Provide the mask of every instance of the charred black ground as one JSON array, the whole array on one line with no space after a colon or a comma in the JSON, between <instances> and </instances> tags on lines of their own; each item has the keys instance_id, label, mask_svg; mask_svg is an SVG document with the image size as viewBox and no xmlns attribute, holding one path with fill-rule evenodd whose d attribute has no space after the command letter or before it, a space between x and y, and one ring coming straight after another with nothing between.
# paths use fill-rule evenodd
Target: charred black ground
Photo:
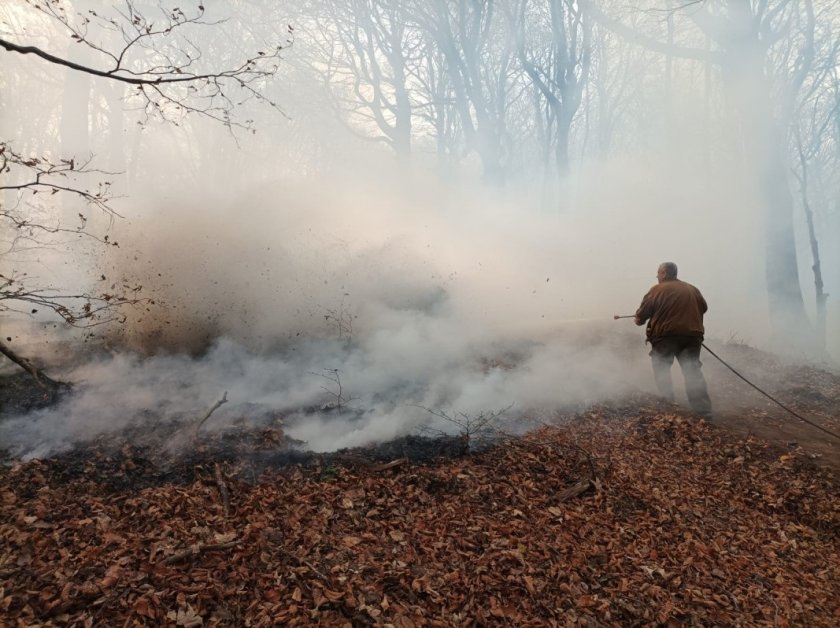
<instances>
[{"instance_id":1,"label":"charred black ground","mask_svg":"<svg viewBox=\"0 0 840 628\"><path fill-rule=\"evenodd\" d=\"M426 464L441 458L457 458L469 452L469 444L462 436L436 435L407 435L393 440L364 447L346 448L327 453L316 453L306 449L306 444L284 435L281 416L272 424L256 427L252 425L234 425L223 430L195 433L190 425L154 422L154 428L134 427L87 442L70 443L66 451L40 461L50 485L63 485L86 477L95 478L99 487L116 492L171 484L189 484L204 477L212 480L215 464L223 464L236 471L243 480L255 482L265 471L293 466L328 475L337 467L380 464L401 460L413 464ZM59 397L46 395L30 376L14 374L0 378L3 405L0 411L0 421L16 415L46 407L59 401ZM0 448L0 463L11 464L15 458L9 450Z\"/></svg>"},{"instance_id":2,"label":"charred black ground","mask_svg":"<svg viewBox=\"0 0 840 628\"><path fill-rule=\"evenodd\" d=\"M392 441L327 453L313 453L305 444L284 434L282 415L254 423L246 417L222 429L193 431L191 426L173 422L162 423L150 415L150 423L139 425L86 442L70 443L65 451L43 461L45 471L61 482L92 475L115 491L163 485L167 483L186 484L205 477L212 479L214 464L223 464L245 481L256 482L265 471L294 466L329 475L335 467L378 465L401 460L413 464L428 464L440 459L454 459L494 443L478 443L462 434L410 434ZM801 450L814 464L834 470L840 469L840 443L782 411L769 400L748 389L719 364L706 355L705 368L718 410L712 424L740 436L756 436L765 440L775 452ZM829 368L806 365L796 365L744 345L730 345L725 352L736 364L763 365L763 378L760 383L790 406L833 430L840 431L840 376ZM69 386L58 394L48 394L27 374L22 372L0 375L0 422L57 403L63 395L73 394ZM665 412L685 415L690 420L700 420L682 407L639 392L597 408L601 415L632 417ZM586 420L589 410L578 407L552 410L553 420L567 422ZM0 444L0 464L15 463L13 453Z\"/></svg>"}]
</instances>

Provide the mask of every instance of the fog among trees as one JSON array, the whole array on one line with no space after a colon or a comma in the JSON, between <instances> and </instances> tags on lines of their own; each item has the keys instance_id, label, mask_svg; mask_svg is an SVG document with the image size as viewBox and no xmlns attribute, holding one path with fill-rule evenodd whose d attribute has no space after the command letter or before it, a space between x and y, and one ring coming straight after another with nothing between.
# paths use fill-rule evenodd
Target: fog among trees
<instances>
[{"instance_id":1,"label":"fog among trees","mask_svg":"<svg viewBox=\"0 0 840 628\"><path fill-rule=\"evenodd\" d=\"M344 222L364 239L367 206L392 216L369 224L423 224L423 212L456 227L466 243L474 233L533 225L547 250L578 225L585 236L564 249L575 262L546 254L545 260L582 269L565 290L561 283L540 312L558 318L633 307L662 259L674 258L710 296L713 331L818 356L838 351L840 265L835 245L840 235L840 77L840 3L833 0L640 0L629 4L603 0L339 0L324 2L215 1L178 3L9 0L0 9L2 50L2 288L0 317L41 319L45 308L74 324L88 325L100 305L115 320L136 319L131 307L112 316L110 305L123 301L146 312L162 291L172 302L174 275L138 272L148 254L178 228L178 243L190 240L190 222L251 223L235 240L289 243L277 216L294 206L297 218L311 211L321 216L313 237L335 242L354 239ZM524 235L506 262L537 269ZM340 312L339 294L318 300L327 311ZM61 296L80 296L78 311L62 310ZM603 294L592 300L583 285L624 299L611 305ZM556 275L550 264L534 273Z\"/></svg>"}]
</instances>

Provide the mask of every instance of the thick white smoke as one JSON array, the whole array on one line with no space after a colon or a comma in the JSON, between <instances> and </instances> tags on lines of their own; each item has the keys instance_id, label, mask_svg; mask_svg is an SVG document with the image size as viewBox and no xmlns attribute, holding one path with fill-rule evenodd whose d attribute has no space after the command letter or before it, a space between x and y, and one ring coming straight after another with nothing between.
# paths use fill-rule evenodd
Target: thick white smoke
<instances>
[{"instance_id":1,"label":"thick white smoke","mask_svg":"<svg viewBox=\"0 0 840 628\"><path fill-rule=\"evenodd\" d=\"M0 427L0 445L25 456L46 455L80 440L129 426L152 430L157 422L195 422L227 390L229 402L215 412L205 428L217 429L242 418L257 421L282 413L289 434L321 450L389 439L438 419L428 410L475 415L510 407L508 417L559 406L575 406L652 386L642 331L611 315L633 313L661 261L677 262L681 277L699 286L708 300L707 337L763 345L768 329L760 206L744 184L749 165L716 160L699 170L697 160L708 157L708 129L696 126L688 133L654 114L629 121L623 153L617 148L610 159L577 163L548 206L541 193L542 173L522 173L505 188L481 184L468 157L442 182L422 137L409 163L396 165L391 154L359 140L338 119L326 91L304 62L305 35L299 35L277 95L286 115L255 110L257 135L232 139L225 128L193 118L178 127L126 118L125 128L91 134L90 143L104 171L128 170L111 178L126 197L114 203L124 217L109 228L108 218L88 213L91 229L121 243L119 249L90 247L59 260L48 250L29 251L26 262L56 286L143 286L138 295L155 302L129 311L125 325L95 331L106 352L88 359L76 344L70 347L71 360L59 363L56 342L41 348L3 322L18 347L54 368L52 376L77 383L76 392L57 407L5 420ZM5 95L2 135L39 153L61 154L56 131L63 114L55 106L66 83L65 70L15 59L6 66L17 88ZM101 125L110 112L95 82L89 119ZM829 321L830 350L840 353L837 323ZM695 103L696 85L685 81L686 101ZM122 165L107 163L111 150L127 160ZM349 409L343 416L329 408L338 401Z\"/></svg>"},{"instance_id":2,"label":"thick white smoke","mask_svg":"<svg viewBox=\"0 0 840 628\"><path fill-rule=\"evenodd\" d=\"M138 308L106 339L109 353L55 375L77 383L77 392L60 405L4 422L0 439L19 455L38 457L100 434L132 427L137 434L163 423L193 424L227 391L229 401L216 411L203 429L221 429L243 420L259 422L282 415L288 435L319 451L367 444L414 432L424 426L458 432L434 413L472 417L503 410L510 421L652 388L643 334L628 321L613 322L612 314L632 314L662 258L676 259L706 293L712 308L708 319L710 335L725 333L732 320L722 302L723 287L711 280L720 259L704 253L703 234L712 237L716 196L679 199L707 212L692 223L673 214L674 195L650 188L631 168L614 175L610 191L595 183L578 188L578 209L552 215L535 212L514 200L413 180L398 173L387 179L331 178L330 187L296 183L244 185L209 199L188 195L148 201L113 232L122 245L99 262L109 275L131 278L156 305Z\"/></svg>"}]
</instances>

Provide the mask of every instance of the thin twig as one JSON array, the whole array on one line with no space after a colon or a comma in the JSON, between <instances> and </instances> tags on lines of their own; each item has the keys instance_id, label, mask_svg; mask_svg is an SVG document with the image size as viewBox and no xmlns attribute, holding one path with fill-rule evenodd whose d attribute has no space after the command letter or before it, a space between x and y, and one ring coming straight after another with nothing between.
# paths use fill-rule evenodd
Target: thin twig
<instances>
[{"instance_id":1,"label":"thin twig","mask_svg":"<svg viewBox=\"0 0 840 628\"><path fill-rule=\"evenodd\" d=\"M223 509L225 519L227 519L229 515L229 492L223 477L219 464L215 462L215 479L219 488Z\"/></svg>"},{"instance_id":2,"label":"thin twig","mask_svg":"<svg viewBox=\"0 0 840 628\"><path fill-rule=\"evenodd\" d=\"M203 419L200 420L197 424L194 431L194 436L198 437L197 436L198 432L201 427L220 406L227 402L227 391L224 392L223 398L216 402L216 403L208 412Z\"/></svg>"},{"instance_id":3,"label":"thin twig","mask_svg":"<svg viewBox=\"0 0 840 628\"><path fill-rule=\"evenodd\" d=\"M309 569L326 583L330 583L330 579L324 574L320 571L309 561L305 559L301 558L290 552L282 548L277 549L283 554L297 562L297 563L305 566Z\"/></svg>"},{"instance_id":4,"label":"thin twig","mask_svg":"<svg viewBox=\"0 0 840 628\"><path fill-rule=\"evenodd\" d=\"M590 473L590 480L594 483L598 479L596 467L593 461L592 455L585 449L579 445L575 443L571 443L568 445L583 454L587 463Z\"/></svg>"}]
</instances>

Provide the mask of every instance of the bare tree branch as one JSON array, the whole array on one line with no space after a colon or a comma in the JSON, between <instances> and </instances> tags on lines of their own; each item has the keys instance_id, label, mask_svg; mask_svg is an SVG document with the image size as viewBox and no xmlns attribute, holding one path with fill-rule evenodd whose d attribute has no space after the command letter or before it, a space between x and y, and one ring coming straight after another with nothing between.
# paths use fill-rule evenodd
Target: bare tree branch
<instances>
[{"instance_id":1,"label":"bare tree branch","mask_svg":"<svg viewBox=\"0 0 840 628\"><path fill-rule=\"evenodd\" d=\"M114 216L118 216L109 203L112 198L110 194L110 181L98 181L95 189L76 184L77 179L89 176L113 176L118 174L90 167L91 158L78 164L74 158L54 160L41 156L28 157L19 153L7 142L0 140L0 175L6 175L13 183L0 185L0 190L29 192L33 195L44 192L52 195L61 192L68 193L79 198L87 204ZM32 225L32 221L22 219L16 226L21 227ZM11 212L4 210L5 217L12 219ZM86 218L82 215L82 221L86 223Z\"/></svg>"},{"instance_id":2,"label":"bare tree branch","mask_svg":"<svg viewBox=\"0 0 840 628\"><path fill-rule=\"evenodd\" d=\"M223 70L201 71L194 69L201 56L201 50L182 32L187 28L216 26L222 22L204 20L204 7L199 4L194 15L188 15L178 8L167 11L161 7L163 20L157 25L139 11L131 0L126 0L124 11L116 11L117 17L108 17L92 11L77 14L75 20L61 8L50 2L30 0L30 6L55 20L65 28L70 38L109 60L112 67L104 68L85 65L51 53L37 46L12 41L7 37L0 38L0 48L20 55L32 55L50 63L93 76L136 86L136 96L143 98L147 115L154 113L169 121L173 120L175 115L198 114L232 127L251 130L251 121L240 122L231 117L236 104L229 93L233 89L280 111L278 104L263 95L260 86L274 76L279 69L282 51L292 43L292 27L288 27L283 39L254 52ZM122 36L122 46L109 47L95 41L88 31L91 23Z\"/></svg>"},{"instance_id":3,"label":"bare tree branch","mask_svg":"<svg viewBox=\"0 0 840 628\"><path fill-rule=\"evenodd\" d=\"M599 24L630 42L635 43L653 51L677 57L705 62L717 63L721 62L721 54L704 50L671 45L651 37L625 24L620 20L609 16L603 12L596 1L585 4L586 9Z\"/></svg>"},{"instance_id":4,"label":"bare tree branch","mask_svg":"<svg viewBox=\"0 0 840 628\"><path fill-rule=\"evenodd\" d=\"M278 104L262 93L281 65L281 51L292 43L292 26L277 31L271 43L249 43L250 52L243 52L239 59L221 68L210 68L200 49L189 36L196 29L217 27L222 22L206 20L202 4L187 13L178 8L166 9L160 4L160 14L144 15L132 0L124 0L119 6L74 13L66 10L65 3L48 0L26 0L26 5L57 23L67 38L95 53L95 62L79 63L26 40L26 29L2 29L0 48L8 53L29 57L103 80L135 86L131 97L139 101L148 121L152 115L176 124L187 115L196 115L218 121L230 129L252 130L253 120L235 118L234 111L245 102L256 100L282 113ZM5 267L10 254L57 245L56 235L81 236L107 246L119 246L107 235L101 236L88 229L85 209L78 212L79 224L70 224L56 216L53 197L78 199L86 208L99 210L112 220L120 215L113 208L110 177L118 174L92 167L92 159L57 158L46 155L29 155L13 147L9 141L0 140L0 193L6 195L0 207L0 225L4 236L3 273L0 277L0 310L32 315L48 310L73 327L85 328L113 321L125 322L122 306L155 303L139 296L143 286L131 286L117 280L104 290L72 291L38 284L38 277Z\"/></svg>"}]
</instances>

